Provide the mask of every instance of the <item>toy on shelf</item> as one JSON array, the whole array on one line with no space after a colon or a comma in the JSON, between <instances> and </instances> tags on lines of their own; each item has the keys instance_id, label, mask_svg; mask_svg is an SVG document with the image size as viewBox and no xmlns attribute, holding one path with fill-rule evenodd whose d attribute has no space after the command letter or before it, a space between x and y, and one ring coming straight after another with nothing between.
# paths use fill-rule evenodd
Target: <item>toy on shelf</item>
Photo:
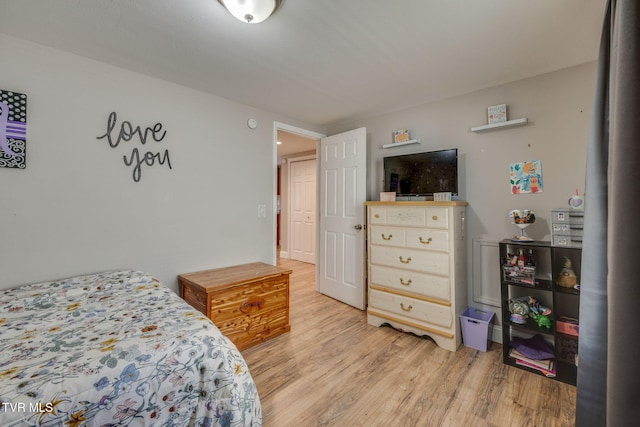
<instances>
[{"instance_id":1,"label":"toy on shelf","mask_svg":"<svg viewBox=\"0 0 640 427\"><path fill-rule=\"evenodd\" d=\"M525 297L514 298L509 301L509 309L511 313L510 320L515 323L520 324L525 324L528 317L534 320L539 327L551 328L552 322L550 318L552 311L551 309L540 304L537 299L531 296L523 296Z\"/></svg>"},{"instance_id":2,"label":"toy on shelf","mask_svg":"<svg viewBox=\"0 0 640 427\"><path fill-rule=\"evenodd\" d=\"M515 235L511 237L512 241L519 242L531 242L534 240L529 237L524 233L524 229L535 222L535 215L534 211L530 210L513 210L509 212L509 216L511 223L517 226L520 230L520 235Z\"/></svg>"},{"instance_id":3,"label":"toy on shelf","mask_svg":"<svg viewBox=\"0 0 640 427\"><path fill-rule=\"evenodd\" d=\"M528 297L521 297L509 300L509 310L511 314L510 319L513 322L519 324L526 324L526 319L529 314L530 309L528 303Z\"/></svg>"},{"instance_id":4,"label":"toy on shelf","mask_svg":"<svg viewBox=\"0 0 640 427\"><path fill-rule=\"evenodd\" d=\"M551 320L549 317L551 313L551 309L547 307L542 306L535 298L529 296L530 317L537 323L539 327L551 328Z\"/></svg>"},{"instance_id":5,"label":"toy on shelf","mask_svg":"<svg viewBox=\"0 0 640 427\"><path fill-rule=\"evenodd\" d=\"M549 317L542 315L536 314L532 312L530 316L536 323L539 327L544 327L550 330L552 323Z\"/></svg>"},{"instance_id":6,"label":"toy on shelf","mask_svg":"<svg viewBox=\"0 0 640 427\"><path fill-rule=\"evenodd\" d=\"M584 210L584 204L585 196L579 194L578 189L576 189L574 194L568 200L568 204L571 209L578 210Z\"/></svg>"},{"instance_id":7,"label":"toy on shelf","mask_svg":"<svg viewBox=\"0 0 640 427\"><path fill-rule=\"evenodd\" d=\"M572 267L572 263L571 259L565 256L564 259L564 264L562 269L556 281L559 286L567 288L576 288L577 284L577 277Z\"/></svg>"}]
</instances>

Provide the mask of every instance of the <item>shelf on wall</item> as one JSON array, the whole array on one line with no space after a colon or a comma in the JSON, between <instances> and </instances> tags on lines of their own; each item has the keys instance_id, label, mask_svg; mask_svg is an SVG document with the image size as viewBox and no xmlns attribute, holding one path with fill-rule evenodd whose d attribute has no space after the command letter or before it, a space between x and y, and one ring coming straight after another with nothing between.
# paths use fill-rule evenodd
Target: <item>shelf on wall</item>
<instances>
[{"instance_id":1,"label":"shelf on wall","mask_svg":"<svg viewBox=\"0 0 640 427\"><path fill-rule=\"evenodd\" d=\"M497 123L473 127L471 129L472 132L479 132L493 129L518 126L526 124L529 120L526 118L516 119Z\"/></svg>"},{"instance_id":2,"label":"shelf on wall","mask_svg":"<svg viewBox=\"0 0 640 427\"><path fill-rule=\"evenodd\" d=\"M407 145L421 143L421 140L419 139L414 139L412 140L405 141L403 142L393 143L382 145L382 148L389 148Z\"/></svg>"}]
</instances>

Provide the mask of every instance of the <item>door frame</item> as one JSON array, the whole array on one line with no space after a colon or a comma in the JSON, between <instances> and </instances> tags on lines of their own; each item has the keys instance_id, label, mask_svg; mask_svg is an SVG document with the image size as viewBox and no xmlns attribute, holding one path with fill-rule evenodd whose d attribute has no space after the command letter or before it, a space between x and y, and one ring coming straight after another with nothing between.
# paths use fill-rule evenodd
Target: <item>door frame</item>
<instances>
[{"instance_id":1,"label":"door frame","mask_svg":"<svg viewBox=\"0 0 640 427\"><path fill-rule=\"evenodd\" d=\"M273 139L272 143L273 151L272 163L274 172L273 177L273 189L272 193L273 197L272 203L273 209L272 215L273 219L273 225L272 234L273 238L272 245L272 264L276 266L277 260L277 166L277 132L280 130L316 140L316 160L320 146L320 139L327 136L324 134L275 121L274 120L273 131ZM319 219L320 195L318 190L319 182L319 175L318 162L316 162L316 216L315 220L316 226L316 239L315 246L316 266L319 247L318 235L319 231L318 223ZM316 268L316 289L317 287L318 269ZM287 239L290 239L290 233L287 231Z\"/></svg>"}]
</instances>

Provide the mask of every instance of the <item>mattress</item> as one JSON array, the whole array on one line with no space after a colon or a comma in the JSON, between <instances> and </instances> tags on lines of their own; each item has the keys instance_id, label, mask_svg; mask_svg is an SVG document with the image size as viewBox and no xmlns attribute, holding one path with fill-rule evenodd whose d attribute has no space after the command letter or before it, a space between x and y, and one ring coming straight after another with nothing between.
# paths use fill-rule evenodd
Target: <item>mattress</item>
<instances>
[{"instance_id":1,"label":"mattress","mask_svg":"<svg viewBox=\"0 0 640 427\"><path fill-rule=\"evenodd\" d=\"M0 426L260 426L262 414L257 389L242 355L212 322L151 276L143 272L129 270L95 274L36 284L0 291Z\"/></svg>"}]
</instances>

